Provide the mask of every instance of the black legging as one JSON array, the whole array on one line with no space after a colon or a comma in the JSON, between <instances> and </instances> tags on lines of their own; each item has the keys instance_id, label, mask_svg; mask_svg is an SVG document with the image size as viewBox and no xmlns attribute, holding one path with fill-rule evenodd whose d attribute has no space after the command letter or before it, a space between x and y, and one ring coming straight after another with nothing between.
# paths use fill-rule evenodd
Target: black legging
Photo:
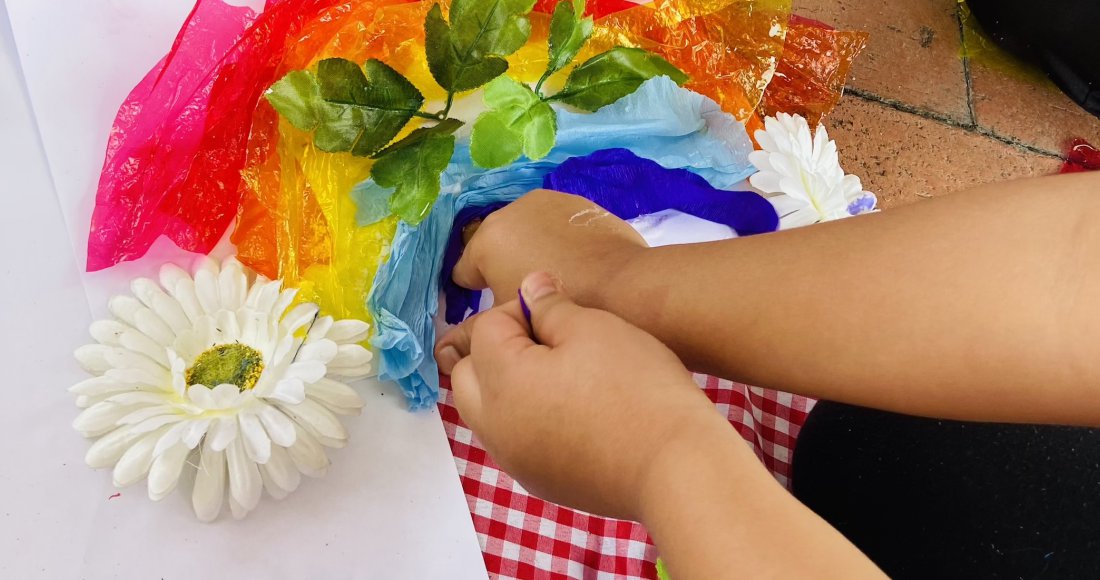
<instances>
[{"instance_id":1,"label":"black legging","mask_svg":"<svg viewBox=\"0 0 1100 580\"><path fill-rule=\"evenodd\" d=\"M1020 56L1035 61L1064 92L1096 116L1100 116L1100 0L966 0L975 17L986 31L1001 45Z\"/></svg>"},{"instance_id":2,"label":"black legging","mask_svg":"<svg viewBox=\"0 0 1100 580\"><path fill-rule=\"evenodd\" d=\"M822 401L811 413L799 437L793 460L792 486L797 497L846 536L891 577L899 579L1100 579L1100 430L1073 428L966 423L923 419Z\"/></svg>"}]
</instances>

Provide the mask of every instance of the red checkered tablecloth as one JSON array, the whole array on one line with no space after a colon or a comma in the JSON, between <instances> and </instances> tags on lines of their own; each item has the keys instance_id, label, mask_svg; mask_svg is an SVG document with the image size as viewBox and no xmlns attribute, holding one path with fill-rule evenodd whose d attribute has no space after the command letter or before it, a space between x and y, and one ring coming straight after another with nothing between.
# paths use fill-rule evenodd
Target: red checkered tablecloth
<instances>
[{"instance_id":1,"label":"red checkered tablecloth","mask_svg":"<svg viewBox=\"0 0 1100 580\"><path fill-rule=\"evenodd\" d=\"M450 389L444 386L439 407L490 576L503 579L566 578L581 579L656 578L656 551L645 530L640 524L598 517L543 501L530 495L510 477L499 469L459 417ZM787 486L794 445L800 429L814 403L812 399L762 389L698 374L694 379L730 422L753 447L761 460L780 482Z\"/></svg>"}]
</instances>

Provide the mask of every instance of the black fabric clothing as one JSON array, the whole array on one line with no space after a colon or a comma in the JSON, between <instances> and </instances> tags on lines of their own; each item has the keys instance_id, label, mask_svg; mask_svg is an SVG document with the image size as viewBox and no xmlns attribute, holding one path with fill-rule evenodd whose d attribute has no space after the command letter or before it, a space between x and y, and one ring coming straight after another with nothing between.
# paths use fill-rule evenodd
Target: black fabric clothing
<instances>
[{"instance_id":1,"label":"black fabric clothing","mask_svg":"<svg viewBox=\"0 0 1100 580\"><path fill-rule=\"evenodd\" d=\"M1019 56L1036 62L1064 92L1092 114L1100 116L1100 0L966 0L972 12L985 31L1002 46Z\"/></svg>"},{"instance_id":2,"label":"black fabric clothing","mask_svg":"<svg viewBox=\"0 0 1100 580\"><path fill-rule=\"evenodd\" d=\"M1100 579L1100 430L1064 427L979 424L918 418L822 401L810 414L798 438L792 466L792 491L800 500L845 535L893 579Z\"/></svg>"}]
</instances>

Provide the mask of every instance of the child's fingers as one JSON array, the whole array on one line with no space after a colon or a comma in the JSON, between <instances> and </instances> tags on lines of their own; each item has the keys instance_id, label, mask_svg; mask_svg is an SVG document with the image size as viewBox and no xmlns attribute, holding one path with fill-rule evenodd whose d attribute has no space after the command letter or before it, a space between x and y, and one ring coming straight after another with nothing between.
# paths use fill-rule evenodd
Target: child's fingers
<instances>
[{"instance_id":1,"label":"child's fingers","mask_svg":"<svg viewBox=\"0 0 1100 580\"><path fill-rule=\"evenodd\" d=\"M447 375L452 375L454 366L463 358L469 356L470 352L473 329L478 319L483 313L477 313L448 331L437 343L434 353L441 372Z\"/></svg>"},{"instance_id":2,"label":"child's fingers","mask_svg":"<svg viewBox=\"0 0 1100 580\"><path fill-rule=\"evenodd\" d=\"M488 288L488 283L479 268L477 256L478 250L477 239L475 235L476 229L470 234L463 251L451 274L453 282L461 287L473 290L479 290Z\"/></svg>"},{"instance_id":3,"label":"child's fingers","mask_svg":"<svg viewBox=\"0 0 1100 580\"><path fill-rule=\"evenodd\" d=\"M537 272L528 275L523 281L521 287L521 294L530 312L531 325L535 336L539 343L552 347L556 347L566 340L573 329L578 316L586 310L578 305L565 293L561 291L556 281L546 272Z\"/></svg>"},{"instance_id":4,"label":"child's fingers","mask_svg":"<svg viewBox=\"0 0 1100 580\"><path fill-rule=\"evenodd\" d=\"M479 371L501 369L515 362L520 353L536 345L530 334L530 328L517 299L484 312L478 319L471 333L470 354L475 366Z\"/></svg>"},{"instance_id":5,"label":"child's fingers","mask_svg":"<svg viewBox=\"0 0 1100 580\"><path fill-rule=\"evenodd\" d=\"M456 406L463 420L472 430L477 431L481 429L482 404L481 395L481 387L471 359L467 356L453 366L451 373L451 384Z\"/></svg>"}]
</instances>

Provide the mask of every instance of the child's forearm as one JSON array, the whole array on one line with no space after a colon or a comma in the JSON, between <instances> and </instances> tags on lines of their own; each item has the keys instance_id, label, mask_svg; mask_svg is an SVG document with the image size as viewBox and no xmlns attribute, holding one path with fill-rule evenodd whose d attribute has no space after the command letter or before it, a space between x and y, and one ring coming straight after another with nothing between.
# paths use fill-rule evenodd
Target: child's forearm
<instances>
[{"instance_id":1,"label":"child's forearm","mask_svg":"<svg viewBox=\"0 0 1100 580\"><path fill-rule=\"evenodd\" d=\"M788 493L776 482L737 433L716 414L716 425L684 427L696 430L697 438L685 433L681 439L664 447L651 466L641 497L641 516L675 580L730 578L884 578L883 574L851 543Z\"/></svg>"},{"instance_id":2,"label":"child's forearm","mask_svg":"<svg viewBox=\"0 0 1100 580\"><path fill-rule=\"evenodd\" d=\"M718 243L652 249L639 253L606 288L599 304L655 334L697 370L816 397L909 413L963 419L1100 425L1100 175L1077 175L999 184L915 206L804 229Z\"/></svg>"}]
</instances>

